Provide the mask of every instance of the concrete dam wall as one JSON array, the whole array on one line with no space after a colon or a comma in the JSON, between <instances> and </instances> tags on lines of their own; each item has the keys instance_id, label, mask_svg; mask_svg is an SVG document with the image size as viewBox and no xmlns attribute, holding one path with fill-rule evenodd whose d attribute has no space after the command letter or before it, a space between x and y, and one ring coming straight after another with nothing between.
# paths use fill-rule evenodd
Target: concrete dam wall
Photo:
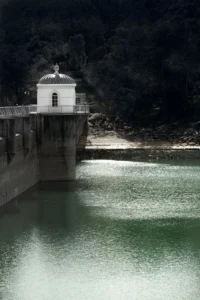
<instances>
[{"instance_id":1,"label":"concrete dam wall","mask_svg":"<svg viewBox=\"0 0 200 300\"><path fill-rule=\"evenodd\" d=\"M5 204L37 183L41 181L62 181L75 180L76 150L76 145L82 133L86 119L86 115L39 115L34 114L25 117L3 118L0 119L0 206Z\"/></svg>"}]
</instances>

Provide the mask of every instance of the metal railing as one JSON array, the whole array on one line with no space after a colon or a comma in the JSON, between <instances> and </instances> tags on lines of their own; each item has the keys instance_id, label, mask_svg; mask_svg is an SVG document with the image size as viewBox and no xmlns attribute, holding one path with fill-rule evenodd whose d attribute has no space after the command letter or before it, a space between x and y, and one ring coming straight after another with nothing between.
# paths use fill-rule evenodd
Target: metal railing
<instances>
[{"instance_id":1,"label":"metal railing","mask_svg":"<svg viewBox=\"0 0 200 300\"><path fill-rule=\"evenodd\" d=\"M91 107L87 104L83 104L85 105L76 105L76 112L79 113L89 113L89 108Z\"/></svg>"},{"instance_id":2,"label":"metal railing","mask_svg":"<svg viewBox=\"0 0 200 300\"><path fill-rule=\"evenodd\" d=\"M8 107L0 107L0 117L4 117L17 116L25 116L29 115L30 110L30 106L10 106Z\"/></svg>"},{"instance_id":3,"label":"metal railing","mask_svg":"<svg viewBox=\"0 0 200 300\"><path fill-rule=\"evenodd\" d=\"M85 113L89 113L89 105L85 104L87 105L71 105L53 106L37 106L34 108L36 113L58 113L65 114L70 113L74 114ZM31 112L33 112L32 110Z\"/></svg>"},{"instance_id":4,"label":"metal railing","mask_svg":"<svg viewBox=\"0 0 200 300\"><path fill-rule=\"evenodd\" d=\"M90 105L87 104L83 105L72 105L54 106L56 107L48 106L39 106L35 105L25 106L14 106L4 107L0 107L0 117L4 117L21 116L27 116L30 114L42 113L46 114L50 113L61 114L85 114L89 113L89 106Z\"/></svg>"}]
</instances>

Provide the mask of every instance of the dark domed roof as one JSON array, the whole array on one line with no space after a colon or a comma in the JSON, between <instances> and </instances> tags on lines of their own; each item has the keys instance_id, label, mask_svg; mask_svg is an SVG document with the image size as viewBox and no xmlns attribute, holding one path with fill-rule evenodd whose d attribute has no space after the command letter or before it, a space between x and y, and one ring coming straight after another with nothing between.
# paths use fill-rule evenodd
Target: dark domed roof
<instances>
[{"instance_id":1,"label":"dark domed roof","mask_svg":"<svg viewBox=\"0 0 200 300\"><path fill-rule=\"evenodd\" d=\"M75 84L75 82L70 76L63 74L49 74L44 76L39 80L38 84L39 83L40 84Z\"/></svg>"},{"instance_id":2,"label":"dark domed roof","mask_svg":"<svg viewBox=\"0 0 200 300\"><path fill-rule=\"evenodd\" d=\"M55 73L53 74L49 74L44 76L40 79L38 83L41 84L75 84L74 78L73 80L70 76L63 74L61 74L57 71L59 71L59 66L56 64L54 67Z\"/></svg>"}]
</instances>

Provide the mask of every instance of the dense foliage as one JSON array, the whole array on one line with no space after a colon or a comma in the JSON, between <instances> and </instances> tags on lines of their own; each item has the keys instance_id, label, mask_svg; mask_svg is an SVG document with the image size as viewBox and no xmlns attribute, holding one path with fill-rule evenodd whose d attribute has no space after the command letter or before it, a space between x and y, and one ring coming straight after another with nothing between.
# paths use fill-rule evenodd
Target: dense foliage
<instances>
[{"instance_id":1,"label":"dense foliage","mask_svg":"<svg viewBox=\"0 0 200 300\"><path fill-rule=\"evenodd\" d=\"M125 118L130 121L144 119L147 115L149 121L152 117L156 121L163 119L169 121L192 116L198 107L200 51L200 2L192 0L73 0L2 0L0 6L0 40L1 44L0 53L0 82L1 104L25 103L28 92L40 76L51 69L51 65L58 62L63 72L70 71L80 71L85 81L92 86L97 99L109 114Z\"/></svg>"}]
</instances>

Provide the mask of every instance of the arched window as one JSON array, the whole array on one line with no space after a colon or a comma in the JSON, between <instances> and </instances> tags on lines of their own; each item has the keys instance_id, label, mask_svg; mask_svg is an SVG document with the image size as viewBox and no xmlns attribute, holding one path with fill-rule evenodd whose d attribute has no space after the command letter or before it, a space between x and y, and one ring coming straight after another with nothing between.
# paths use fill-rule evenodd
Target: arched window
<instances>
[{"instance_id":1,"label":"arched window","mask_svg":"<svg viewBox=\"0 0 200 300\"><path fill-rule=\"evenodd\" d=\"M52 105L53 107L58 106L58 94L57 93L53 93L52 96Z\"/></svg>"}]
</instances>

